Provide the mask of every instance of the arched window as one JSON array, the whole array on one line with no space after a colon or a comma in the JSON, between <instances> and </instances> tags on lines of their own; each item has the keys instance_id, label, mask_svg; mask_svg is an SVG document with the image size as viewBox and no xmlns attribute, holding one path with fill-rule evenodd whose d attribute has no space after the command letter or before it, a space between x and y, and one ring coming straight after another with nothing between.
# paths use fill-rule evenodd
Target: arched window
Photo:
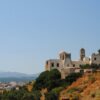
<instances>
[{"instance_id":1,"label":"arched window","mask_svg":"<svg viewBox=\"0 0 100 100\"><path fill-rule=\"evenodd\" d=\"M46 63L47 67L48 65L48 60Z\"/></svg>"},{"instance_id":2,"label":"arched window","mask_svg":"<svg viewBox=\"0 0 100 100\"><path fill-rule=\"evenodd\" d=\"M62 60L64 60L64 55L62 55Z\"/></svg>"},{"instance_id":3,"label":"arched window","mask_svg":"<svg viewBox=\"0 0 100 100\"><path fill-rule=\"evenodd\" d=\"M94 60L97 60L95 56Z\"/></svg>"}]
</instances>

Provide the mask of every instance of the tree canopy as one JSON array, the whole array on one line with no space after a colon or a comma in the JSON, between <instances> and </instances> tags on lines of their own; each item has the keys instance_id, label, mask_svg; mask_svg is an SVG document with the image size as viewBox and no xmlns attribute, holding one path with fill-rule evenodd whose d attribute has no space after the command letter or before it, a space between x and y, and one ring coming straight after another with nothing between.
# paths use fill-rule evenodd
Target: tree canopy
<instances>
[{"instance_id":1,"label":"tree canopy","mask_svg":"<svg viewBox=\"0 0 100 100\"><path fill-rule=\"evenodd\" d=\"M42 72L40 75L36 80L36 81L34 85L34 89L39 90L41 90L43 88L47 88L49 90L53 88L54 87L55 87L59 85L59 82L57 81L61 80L61 76L60 72L56 69L52 70L50 72L48 71Z\"/></svg>"}]
</instances>

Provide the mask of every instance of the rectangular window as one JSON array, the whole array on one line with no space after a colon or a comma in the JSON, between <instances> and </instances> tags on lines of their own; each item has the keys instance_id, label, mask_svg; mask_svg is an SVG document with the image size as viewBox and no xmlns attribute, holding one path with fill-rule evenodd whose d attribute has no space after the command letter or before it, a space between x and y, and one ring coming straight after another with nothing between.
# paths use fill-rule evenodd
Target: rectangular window
<instances>
[{"instance_id":1,"label":"rectangular window","mask_svg":"<svg viewBox=\"0 0 100 100\"><path fill-rule=\"evenodd\" d=\"M73 64L73 67L75 67L75 64Z\"/></svg>"},{"instance_id":2,"label":"rectangular window","mask_svg":"<svg viewBox=\"0 0 100 100\"><path fill-rule=\"evenodd\" d=\"M54 67L54 63L51 63L51 66Z\"/></svg>"},{"instance_id":3,"label":"rectangular window","mask_svg":"<svg viewBox=\"0 0 100 100\"><path fill-rule=\"evenodd\" d=\"M48 65L48 60L46 63L47 67Z\"/></svg>"},{"instance_id":4,"label":"rectangular window","mask_svg":"<svg viewBox=\"0 0 100 100\"><path fill-rule=\"evenodd\" d=\"M57 67L59 67L59 63L57 63Z\"/></svg>"}]
</instances>

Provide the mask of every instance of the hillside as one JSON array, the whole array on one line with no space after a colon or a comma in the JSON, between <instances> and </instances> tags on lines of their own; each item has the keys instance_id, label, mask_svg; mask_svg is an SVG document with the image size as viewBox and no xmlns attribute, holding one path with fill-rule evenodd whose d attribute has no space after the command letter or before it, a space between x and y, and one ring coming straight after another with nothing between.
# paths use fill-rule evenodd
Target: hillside
<instances>
[{"instance_id":1,"label":"hillside","mask_svg":"<svg viewBox=\"0 0 100 100\"><path fill-rule=\"evenodd\" d=\"M40 74L38 78L34 81L30 82L24 86L23 87L19 87L19 90L13 90L13 89L9 92L5 92L2 94L0 94L0 100L100 100L100 72L90 73L83 73L85 74L79 73L72 73L68 75L65 79L61 79L61 75L59 71L56 69L49 71L45 71ZM12 99L13 98L15 99Z\"/></svg>"},{"instance_id":2,"label":"hillside","mask_svg":"<svg viewBox=\"0 0 100 100\"><path fill-rule=\"evenodd\" d=\"M74 100L100 100L100 72L96 72L98 73L93 73L91 74L87 73L82 77L80 78L76 81L71 84L73 85L71 85L63 90L63 91L60 92L59 100L71 100L69 99Z\"/></svg>"}]
</instances>

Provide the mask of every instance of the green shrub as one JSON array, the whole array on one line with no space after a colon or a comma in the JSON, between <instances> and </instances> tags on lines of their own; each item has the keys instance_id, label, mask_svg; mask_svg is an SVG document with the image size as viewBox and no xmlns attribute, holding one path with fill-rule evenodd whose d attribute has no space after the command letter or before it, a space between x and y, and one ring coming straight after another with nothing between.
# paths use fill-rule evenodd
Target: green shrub
<instances>
[{"instance_id":1,"label":"green shrub","mask_svg":"<svg viewBox=\"0 0 100 100\"><path fill-rule=\"evenodd\" d=\"M45 96L45 100L58 100L58 95L51 91L52 92L47 93Z\"/></svg>"},{"instance_id":2,"label":"green shrub","mask_svg":"<svg viewBox=\"0 0 100 100\"><path fill-rule=\"evenodd\" d=\"M66 92L68 93L79 92L80 90L80 88L76 87L72 88L71 89Z\"/></svg>"},{"instance_id":3,"label":"green shrub","mask_svg":"<svg viewBox=\"0 0 100 100\"><path fill-rule=\"evenodd\" d=\"M68 75L65 80L66 80L67 84L69 85L73 83L75 81L80 77L83 75L80 73L72 73Z\"/></svg>"},{"instance_id":4,"label":"green shrub","mask_svg":"<svg viewBox=\"0 0 100 100\"><path fill-rule=\"evenodd\" d=\"M25 93L22 98L21 100L35 100L35 98L33 94L29 93ZM12 100L12 99L11 98L11 100Z\"/></svg>"}]
</instances>

